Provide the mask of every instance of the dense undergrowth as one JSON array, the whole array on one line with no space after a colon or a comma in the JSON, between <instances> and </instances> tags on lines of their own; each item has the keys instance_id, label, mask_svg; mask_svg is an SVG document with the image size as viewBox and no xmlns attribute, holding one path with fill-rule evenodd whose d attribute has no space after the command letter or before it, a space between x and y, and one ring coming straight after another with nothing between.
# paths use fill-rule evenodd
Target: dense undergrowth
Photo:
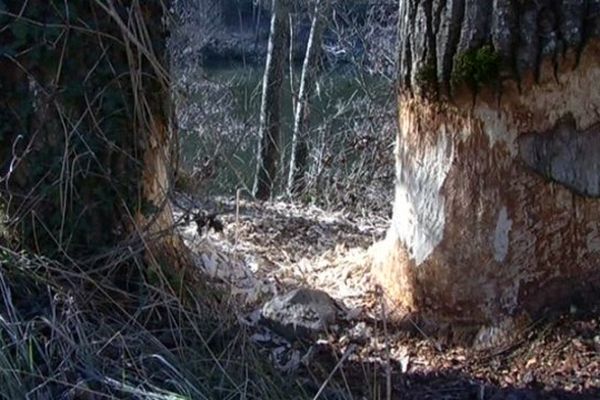
<instances>
[{"instance_id":1,"label":"dense undergrowth","mask_svg":"<svg viewBox=\"0 0 600 400\"><path fill-rule=\"evenodd\" d=\"M247 333L237 320L235 311L222 294L191 291L184 305L164 280L153 285L142 281L136 290L126 292L112 281L119 272L117 264L87 272L46 259L3 247L1 251L0 284L0 399L91 399L114 398L149 399L268 399L305 398L302 388L295 380L289 380L276 373L249 342Z\"/></svg>"}]
</instances>

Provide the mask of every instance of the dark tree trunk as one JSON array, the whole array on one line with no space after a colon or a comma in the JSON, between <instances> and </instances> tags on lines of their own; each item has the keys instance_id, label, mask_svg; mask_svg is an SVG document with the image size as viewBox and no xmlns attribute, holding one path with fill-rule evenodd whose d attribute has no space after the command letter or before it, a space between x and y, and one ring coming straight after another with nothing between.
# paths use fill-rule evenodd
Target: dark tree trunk
<instances>
[{"instance_id":1,"label":"dark tree trunk","mask_svg":"<svg viewBox=\"0 0 600 400\"><path fill-rule=\"evenodd\" d=\"M536 317L543 309L564 306L575 294L583 297L600 284L600 1L567 0L557 1L400 0L399 130L396 151L398 176L392 227L383 246L386 251L375 267L387 292L401 313L416 313L440 326L443 322L456 326L498 325L517 316Z\"/></svg>"},{"instance_id":2,"label":"dark tree trunk","mask_svg":"<svg viewBox=\"0 0 600 400\"><path fill-rule=\"evenodd\" d=\"M287 189L290 196L296 196L304 190L305 186L305 176L307 168L308 155L309 151L307 134L308 135L310 112L310 99L316 83L316 63L321 45L321 39L323 27L324 12L328 7L328 0L315 0L315 4L314 8L309 36L303 63L298 99L296 106L293 126L291 155Z\"/></svg>"},{"instance_id":3,"label":"dark tree trunk","mask_svg":"<svg viewBox=\"0 0 600 400\"><path fill-rule=\"evenodd\" d=\"M264 200L270 198L277 174L278 162L281 152L280 146L281 112L281 100L284 77L288 30L288 0L273 0L271 23L268 51L263 81L259 131L259 146L257 154L257 169L253 191L256 198Z\"/></svg>"},{"instance_id":4,"label":"dark tree trunk","mask_svg":"<svg viewBox=\"0 0 600 400\"><path fill-rule=\"evenodd\" d=\"M144 255L156 264L177 266L182 264L186 254L178 237L174 235L171 209L167 196L170 180L172 130L165 42L166 30L162 22L165 11L162 1L134 2L125 0L105 1L70 1L55 3L39 0L5 1L1 21L0 45L4 52L0 61L0 83L3 94L0 108L1 200L10 218L10 227L24 247L42 254L84 263L100 259L120 246Z\"/></svg>"}]
</instances>

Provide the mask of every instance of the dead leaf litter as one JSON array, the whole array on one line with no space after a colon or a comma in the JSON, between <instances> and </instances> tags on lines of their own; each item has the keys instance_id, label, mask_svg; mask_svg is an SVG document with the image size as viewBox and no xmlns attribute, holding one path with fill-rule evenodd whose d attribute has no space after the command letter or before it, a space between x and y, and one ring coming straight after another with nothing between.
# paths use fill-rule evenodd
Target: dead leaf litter
<instances>
[{"instance_id":1,"label":"dead leaf litter","mask_svg":"<svg viewBox=\"0 0 600 400\"><path fill-rule=\"evenodd\" d=\"M368 248L385 237L389 215L363 216L341 211L329 212L314 206L297 205L284 202L256 202L248 200L218 199L217 204L222 213L219 217L224 226L222 233L198 229L193 222L180 225L180 232L195 254L197 264L206 273L229 287L233 295L244 305L244 322L254 329L253 341L269 348L269 358L283 371L308 370L313 378L324 380L337 364L336 373L344 383L340 390L351 391L354 398L384 398L386 378L391 378L392 398L421 399L600 399L600 310L577 311L518 334L520 342L505 349L478 350L456 346L442 346L430 338L388 326L385 332L380 316L380 303L370 274ZM282 338L259 323L260 306L275 296L303 287L324 291L342 305L346 316L311 346L303 349ZM184 213L180 208L175 214L180 220ZM344 354L343 365L337 365Z\"/></svg>"}]
</instances>

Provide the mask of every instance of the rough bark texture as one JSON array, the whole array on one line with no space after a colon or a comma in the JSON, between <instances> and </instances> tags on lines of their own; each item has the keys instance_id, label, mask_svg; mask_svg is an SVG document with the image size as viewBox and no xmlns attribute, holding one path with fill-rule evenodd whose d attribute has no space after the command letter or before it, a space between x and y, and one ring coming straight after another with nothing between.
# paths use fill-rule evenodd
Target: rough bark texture
<instances>
[{"instance_id":1,"label":"rough bark texture","mask_svg":"<svg viewBox=\"0 0 600 400\"><path fill-rule=\"evenodd\" d=\"M393 221L385 243L378 247L380 257L375 266L384 287L400 313L416 313L440 326L447 323L457 326L499 325L518 316L537 317L544 309L563 306L575 295L583 296L600 284L600 73L600 1L564 1L459 0L433 1L401 0L400 39L399 130L396 149L397 181Z\"/></svg>"},{"instance_id":2,"label":"rough bark texture","mask_svg":"<svg viewBox=\"0 0 600 400\"><path fill-rule=\"evenodd\" d=\"M1 203L6 206L12 228L22 245L41 254L81 262L96 261L123 243L136 253L142 241L149 257L176 266L185 255L180 240L172 234L172 215L167 197L171 167L170 146L174 134L170 126L169 81L164 66L166 30L162 21L165 10L161 1L144 2L144 7L132 1L63 2L58 5L45 1L2 1L0 44L2 51L0 62L0 83L3 93L0 110Z\"/></svg>"},{"instance_id":3,"label":"rough bark texture","mask_svg":"<svg viewBox=\"0 0 600 400\"><path fill-rule=\"evenodd\" d=\"M298 99L296 105L292 137L292 144L288 182L288 194L294 196L302 192L305 186L304 182L309 149L306 136L309 123L310 113L310 98L314 90L316 75L316 62L321 44L321 39L323 27L323 13L328 7L328 0L315 0L314 12L312 18L310 31L303 63Z\"/></svg>"},{"instance_id":4,"label":"rough bark texture","mask_svg":"<svg viewBox=\"0 0 600 400\"><path fill-rule=\"evenodd\" d=\"M281 154L280 141L281 99L286 57L287 37L289 31L288 22L288 0L272 0L272 15L267 57L263 81L259 131L259 142L256 179L254 185L253 191L256 198L264 200L270 198L277 173L277 165Z\"/></svg>"}]
</instances>

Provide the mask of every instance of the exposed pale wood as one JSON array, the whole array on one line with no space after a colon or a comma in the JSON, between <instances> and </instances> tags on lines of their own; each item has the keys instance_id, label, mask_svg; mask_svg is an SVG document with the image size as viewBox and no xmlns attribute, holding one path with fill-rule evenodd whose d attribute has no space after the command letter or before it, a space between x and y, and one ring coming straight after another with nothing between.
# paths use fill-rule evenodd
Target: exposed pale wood
<instances>
[{"instance_id":1,"label":"exposed pale wood","mask_svg":"<svg viewBox=\"0 0 600 400\"><path fill-rule=\"evenodd\" d=\"M600 1L495 1L457 0L434 1L402 0L400 6L399 130L396 149L397 182L393 221L386 240L379 247L374 269L399 315L415 313L437 325L471 326L496 325L519 316L538 317L545 309L566 306L576 295L585 300L600 284L600 200L597 195L600 182L600 75ZM494 80L473 88L455 84L452 80L460 54L489 45L500 58L500 73Z\"/></svg>"}]
</instances>

